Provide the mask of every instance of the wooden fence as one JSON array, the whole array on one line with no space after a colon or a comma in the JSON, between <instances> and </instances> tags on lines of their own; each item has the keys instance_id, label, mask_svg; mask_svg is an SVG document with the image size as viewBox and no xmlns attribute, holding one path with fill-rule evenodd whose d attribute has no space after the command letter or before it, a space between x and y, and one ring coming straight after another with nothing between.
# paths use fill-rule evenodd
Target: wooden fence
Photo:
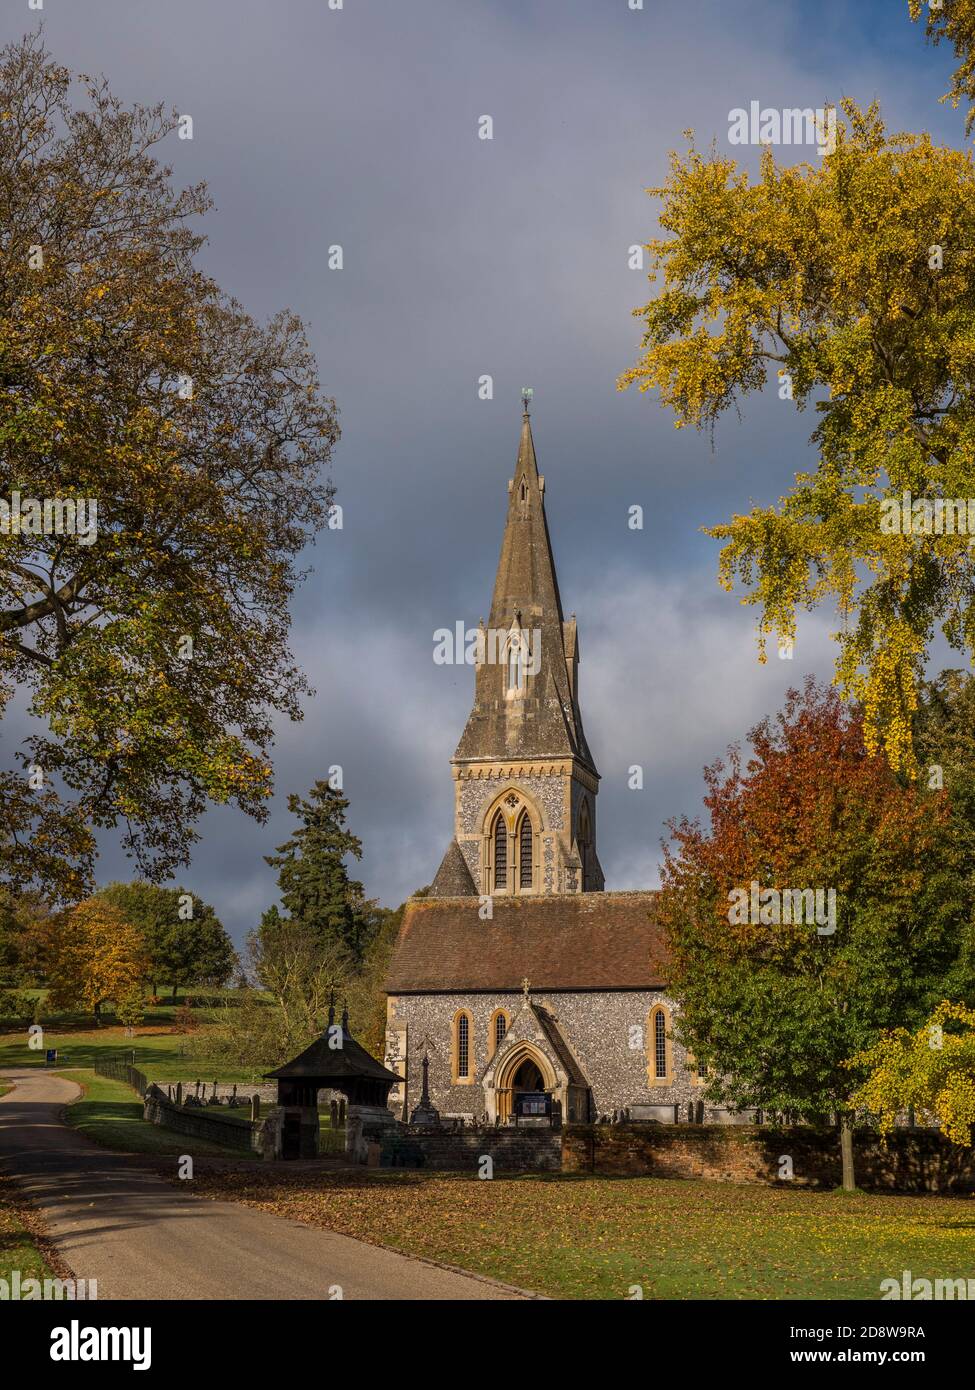
<instances>
[{"instance_id":1,"label":"wooden fence","mask_svg":"<svg viewBox=\"0 0 975 1390\"><path fill-rule=\"evenodd\" d=\"M94 1069L96 1073L107 1078L124 1082L133 1087L141 1096L145 1095L149 1083L145 1075L122 1057L96 1058Z\"/></svg>"}]
</instances>

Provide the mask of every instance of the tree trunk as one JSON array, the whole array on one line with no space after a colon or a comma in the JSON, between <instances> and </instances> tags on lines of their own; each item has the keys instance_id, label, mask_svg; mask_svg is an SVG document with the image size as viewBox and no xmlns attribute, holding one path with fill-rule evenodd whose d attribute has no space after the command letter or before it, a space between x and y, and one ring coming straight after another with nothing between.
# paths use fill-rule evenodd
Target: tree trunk
<instances>
[{"instance_id":1,"label":"tree trunk","mask_svg":"<svg viewBox=\"0 0 975 1390\"><path fill-rule=\"evenodd\" d=\"M177 1001L178 984L174 983L172 986L172 996L171 1001L174 1006Z\"/></svg>"},{"instance_id":2,"label":"tree trunk","mask_svg":"<svg viewBox=\"0 0 975 1390\"><path fill-rule=\"evenodd\" d=\"M851 1192L855 1190L853 1131L854 1116L852 1112L845 1111L840 1113L840 1135L842 1170L842 1190Z\"/></svg>"}]
</instances>

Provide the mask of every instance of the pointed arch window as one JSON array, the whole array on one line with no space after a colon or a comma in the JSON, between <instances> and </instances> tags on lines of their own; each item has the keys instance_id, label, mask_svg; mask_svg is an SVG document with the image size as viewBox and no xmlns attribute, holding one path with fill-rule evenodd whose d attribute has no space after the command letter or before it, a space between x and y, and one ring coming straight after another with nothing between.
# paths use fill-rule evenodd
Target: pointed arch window
<instances>
[{"instance_id":1,"label":"pointed arch window","mask_svg":"<svg viewBox=\"0 0 975 1390\"><path fill-rule=\"evenodd\" d=\"M654 1054L654 1072L657 1079L665 1078L667 1072L666 1029L666 1022L662 1011L657 1011L654 1016L654 1036L653 1040Z\"/></svg>"},{"instance_id":2,"label":"pointed arch window","mask_svg":"<svg viewBox=\"0 0 975 1390\"><path fill-rule=\"evenodd\" d=\"M519 843L519 887L524 888L531 888L533 881L533 828L528 812L524 811L520 819L518 839Z\"/></svg>"},{"instance_id":3,"label":"pointed arch window","mask_svg":"<svg viewBox=\"0 0 975 1390\"><path fill-rule=\"evenodd\" d=\"M503 889L507 887L508 836L506 820L503 814L500 810L495 817L493 834L494 852L494 889Z\"/></svg>"},{"instance_id":4,"label":"pointed arch window","mask_svg":"<svg viewBox=\"0 0 975 1390\"><path fill-rule=\"evenodd\" d=\"M471 1078L471 1025L469 1013L461 1011L454 1018L453 1057L453 1082L458 1083L470 1082Z\"/></svg>"},{"instance_id":5,"label":"pointed arch window","mask_svg":"<svg viewBox=\"0 0 975 1390\"><path fill-rule=\"evenodd\" d=\"M510 1020L506 1009L498 1009L491 1017L488 1029L488 1056L492 1057L505 1038Z\"/></svg>"},{"instance_id":6,"label":"pointed arch window","mask_svg":"<svg viewBox=\"0 0 975 1390\"><path fill-rule=\"evenodd\" d=\"M670 1035L670 1010L663 1004L657 1004L652 1008L648 1017L647 1039L648 1083L652 1086L669 1086L674 1082L672 1041Z\"/></svg>"}]
</instances>

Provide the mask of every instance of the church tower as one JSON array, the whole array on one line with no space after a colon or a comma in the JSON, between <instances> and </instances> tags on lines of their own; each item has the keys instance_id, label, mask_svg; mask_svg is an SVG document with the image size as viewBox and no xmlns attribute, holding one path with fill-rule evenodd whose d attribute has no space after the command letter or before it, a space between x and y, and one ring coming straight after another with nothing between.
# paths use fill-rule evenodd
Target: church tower
<instances>
[{"instance_id":1,"label":"church tower","mask_svg":"<svg viewBox=\"0 0 975 1390\"><path fill-rule=\"evenodd\" d=\"M431 896L483 895L540 895L601 891L605 885L595 845L595 806L599 777L584 735L578 699L579 646L575 616L564 620L544 507L545 482L537 467L526 394L517 461L508 489L508 508L488 627L479 629L473 707L451 763L455 785L455 834L432 886Z\"/></svg>"}]
</instances>

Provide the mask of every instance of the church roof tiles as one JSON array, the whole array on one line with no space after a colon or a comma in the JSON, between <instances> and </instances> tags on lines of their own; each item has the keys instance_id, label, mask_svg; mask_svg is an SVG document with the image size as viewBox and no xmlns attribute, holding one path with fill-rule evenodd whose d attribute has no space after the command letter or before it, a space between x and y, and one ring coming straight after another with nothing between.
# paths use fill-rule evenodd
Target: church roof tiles
<instances>
[{"instance_id":1,"label":"church roof tiles","mask_svg":"<svg viewBox=\"0 0 975 1390\"><path fill-rule=\"evenodd\" d=\"M665 936L655 919L656 894L652 892L596 893L493 898L493 919L483 921L470 897L412 899L407 905L385 988L389 994L518 991L526 977L533 991L664 988L667 959Z\"/></svg>"}]
</instances>

